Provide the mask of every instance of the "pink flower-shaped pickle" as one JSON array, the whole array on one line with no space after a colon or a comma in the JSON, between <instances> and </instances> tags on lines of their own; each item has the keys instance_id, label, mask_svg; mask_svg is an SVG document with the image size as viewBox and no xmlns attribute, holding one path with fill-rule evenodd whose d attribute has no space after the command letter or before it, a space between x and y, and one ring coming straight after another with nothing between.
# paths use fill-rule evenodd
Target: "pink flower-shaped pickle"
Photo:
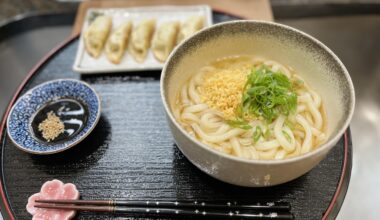
<instances>
[{"instance_id":1,"label":"pink flower-shaped pickle","mask_svg":"<svg viewBox=\"0 0 380 220\"><path fill-rule=\"evenodd\" d=\"M74 211L67 211L50 209L37 208L33 206L36 204L35 200L42 199L79 199L79 191L77 190L75 185L70 183L64 184L60 181L55 179L55 180L45 182L42 186L40 192L33 195L29 197L28 202L26 208L29 213L33 216L32 220L67 220L71 219L75 216L76 212Z\"/></svg>"}]
</instances>

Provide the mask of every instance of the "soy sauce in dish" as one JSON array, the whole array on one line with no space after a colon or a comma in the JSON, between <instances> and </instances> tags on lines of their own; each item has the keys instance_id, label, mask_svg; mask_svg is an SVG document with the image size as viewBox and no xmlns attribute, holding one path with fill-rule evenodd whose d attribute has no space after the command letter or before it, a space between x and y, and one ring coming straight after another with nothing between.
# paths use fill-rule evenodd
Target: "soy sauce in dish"
<instances>
[{"instance_id":1,"label":"soy sauce in dish","mask_svg":"<svg viewBox=\"0 0 380 220\"><path fill-rule=\"evenodd\" d=\"M88 115L88 110L80 101L73 99L68 98L64 98L47 103L46 105L39 109L31 121L31 130L35 138L40 141L45 143L52 144L61 142L66 141L73 138L76 134L80 132L87 123ZM52 140L48 141L43 137L42 132L39 128L39 126L47 117L50 112L53 112L57 116L64 125L64 131Z\"/></svg>"}]
</instances>

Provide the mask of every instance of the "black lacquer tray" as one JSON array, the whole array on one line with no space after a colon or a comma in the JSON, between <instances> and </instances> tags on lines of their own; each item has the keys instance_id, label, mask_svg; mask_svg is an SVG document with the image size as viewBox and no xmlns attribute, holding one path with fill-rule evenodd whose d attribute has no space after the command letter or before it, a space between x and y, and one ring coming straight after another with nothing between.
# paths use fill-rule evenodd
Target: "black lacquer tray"
<instances>
[{"instance_id":1,"label":"black lacquer tray","mask_svg":"<svg viewBox=\"0 0 380 220\"><path fill-rule=\"evenodd\" d=\"M16 148L7 136L5 124L6 113L0 128L1 138L1 195L5 208L1 211L5 217L11 219L30 219L30 215L26 212L25 206L30 195L38 191L45 181L55 179L75 183L81 194L83 199L100 198L155 200L195 200L214 201L218 200L241 201L289 201L296 219L334 219L339 211L348 187L351 169L351 138L349 130L322 162L310 172L291 182L277 186L266 188L245 188L226 184L206 175L191 164L176 147L166 121L159 90L160 71L123 73L108 75L91 75L81 76L71 70L78 44L78 36L68 40L48 54L30 73L15 95L15 98L24 93L29 89L45 81L61 78L71 78L80 79L92 85L102 98L102 113L99 123L93 132L80 144L66 152L48 156L36 156L25 153ZM143 219L134 216L104 215L82 212L75 219ZM215 21L233 19L226 15L214 13Z\"/></svg>"}]
</instances>

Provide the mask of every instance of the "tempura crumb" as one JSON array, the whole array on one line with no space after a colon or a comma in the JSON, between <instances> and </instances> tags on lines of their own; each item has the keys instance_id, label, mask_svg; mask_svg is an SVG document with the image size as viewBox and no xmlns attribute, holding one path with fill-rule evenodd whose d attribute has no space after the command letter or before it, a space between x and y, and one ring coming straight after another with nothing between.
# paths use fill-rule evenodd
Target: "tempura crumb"
<instances>
[{"instance_id":1,"label":"tempura crumb","mask_svg":"<svg viewBox=\"0 0 380 220\"><path fill-rule=\"evenodd\" d=\"M217 69L213 72L209 73L205 76L203 85L197 88L201 97L201 101L209 105L209 107L216 109L222 112L225 119L233 119L235 116L235 111L239 103L240 105L243 88L247 79L247 73L249 73L250 66L246 65L242 65L240 68L226 69Z\"/></svg>"},{"instance_id":2,"label":"tempura crumb","mask_svg":"<svg viewBox=\"0 0 380 220\"><path fill-rule=\"evenodd\" d=\"M62 133L64 132L64 125L63 123L57 115L52 111L51 111L47 114L47 118L39 124L38 129L38 130L42 132L42 134L43 138L47 140L47 142L53 141L55 139Z\"/></svg>"}]
</instances>

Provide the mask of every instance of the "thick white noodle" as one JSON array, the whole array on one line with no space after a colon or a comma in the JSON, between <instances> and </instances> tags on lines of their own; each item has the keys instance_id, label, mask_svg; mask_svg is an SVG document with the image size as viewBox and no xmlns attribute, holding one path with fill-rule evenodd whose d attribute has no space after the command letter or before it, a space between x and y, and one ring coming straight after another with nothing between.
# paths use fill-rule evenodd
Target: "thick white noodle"
<instances>
[{"instance_id":1,"label":"thick white noodle","mask_svg":"<svg viewBox=\"0 0 380 220\"><path fill-rule=\"evenodd\" d=\"M293 132L295 136L301 138L302 140L305 136L305 135L304 131L296 130L293 131Z\"/></svg>"},{"instance_id":2,"label":"thick white noodle","mask_svg":"<svg viewBox=\"0 0 380 220\"><path fill-rule=\"evenodd\" d=\"M280 147L280 143L276 140L271 140L269 141L262 142L255 144L255 146L256 150L265 151L275 149L279 147Z\"/></svg>"},{"instance_id":3,"label":"thick white noodle","mask_svg":"<svg viewBox=\"0 0 380 220\"><path fill-rule=\"evenodd\" d=\"M251 158L249 159L259 159L259 154L258 153L254 147L245 147L245 149L247 149L251 154Z\"/></svg>"},{"instance_id":4,"label":"thick white noodle","mask_svg":"<svg viewBox=\"0 0 380 220\"><path fill-rule=\"evenodd\" d=\"M200 123L201 127L206 130L210 130L219 128L222 124L221 120L213 120L211 119L215 119L216 116L212 113L209 112L202 115L201 114Z\"/></svg>"},{"instance_id":5,"label":"thick white noodle","mask_svg":"<svg viewBox=\"0 0 380 220\"><path fill-rule=\"evenodd\" d=\"M272 71L277 71L279 70L285 75L289 78L291 77L291 75L290 71L281 64L275 61L269 60L267 61L265 61L264 64L270 67L271 67Z\"/></svg>"},{"instance_id":6,"label":"thick white noodle","mask_svg":"<svg viewBox=\"0 0 380 220\"><path fill-rule=\"evenodd\" d=\"M200 74L198 75L204 76L202 75L209 73L209 72L213 72L217 69L215 67L209 66L205 66L207 67L202 67L200 71Z\"/></svg>"},{"instance_id":7,"label":"thick white noodle","mask_svg":"<svg viewBox=\"0 0 380 220\"><path fill-rule=\"evenodd\" d=\"M297 156L301 154L301 148L302 148L301 144L297 141L296 142L296 147L295 151L294 151L291 153L285 156L289 157L292 157Z\"/></svg>"},{"instance_id":8,"label":"thick white noodle","mask_svg":"<svg viewBox=\"0 0 380 220\"><path fill-rule=\"evenodd\" d=\"M247 137L249 138L239 138L238 140L241 145L248 146L252 146L252 140L253 142L252 137Z\"/></svg>"},{"instance_id":9,"label":"thick white noodle","mask_svg":"<svg viewBox=\"0 0 380 220\"><path fill-rule=\"evenodd\" d=\"M306 112L305 112L302 114L300 114L304 116L304 117L311 126L316 126L313 124L315 124L312 116L310 112L308 111Z\"/></svg>"},{"instance_id":10,"label":"thick white noodle","mask_svg":"<svg viewBox=\"0 0 380 220\"><path fill-rule=\"evenodd\" d=\"M310 127L308 123L303 116L299 115L297 115L296 118L297 122L304 128L305 132L305 136L304 140L302 144L301 153L303 154L308 152L311 151L312 145L312 132Z\"/></svg>"},{"instance_id":11,"label":"thick white noodle","mask_svg":"<svg viewBox=\"0 0 380 220\"><path fill-rule=\"evenodd\" d=\"M248 138L252 139L253 133L255 133L251 130L249 130L247 131L240 136L243 138Z\"/></svg>"},{"instance_id":12,"label":"thick white noodle","mask_svg":"<svg viewBox=\"0 0 380 220\"><path fill-rule=\"evenodd\" d=\"M190 126L192 126L196 134L200 136L203 139L209 142L213 143L225 141L231 138L239 135L244 132L244 130L237 128L232 129L223 134L219 135L209 135L204 132L196 123L194 123Z\"/></svg>"},{"instance_id":13,"label":"thick white noodle","mask_svg":"<svg viewBox=\"0 0 380 220\"><path fill-rule=\"evenodd\" d=\"M274 158L275 159L277 160L284 159L287 153L285 150L281 150L277 151L277 152Z\"/></svg>"},{"instance_id":14,"label":"thick white noodle","mask_svg":"<svg viewBox=\"0 0 380 220\"><path fill-rule=\"evenodd\" d=\"M195 113L203 111L207 109L208 109L208 105L206 104L195 104L197 105L192 105L188 107L185 107L183 111L183 113Z\"/></svg>"},{"instance_id":15,"label":"thick white noodle","mask_svg":"<svg viewBox=\"0 0 380 220\"><path fill-rule=\"evenodd\" d=\"M173 114L176 119L181 119L181 116L180 109L176 107L174 107L173 110ZM178 103L177 105L179 105Z\"/></svg>"},{"instance_id":16,"label":"thick white noodle","mask_svg":"<svg viewBox=\"0 0 380 220\"><path fill-rule=\"evenodd\" d=\"M259 158L262 159L267 160L274 159L274 157L277 151L276 149L271 149L273 150L266 151L262 151L258 152L259 154Z\"/></svg>"},{"instance_id":17,"label":"thick white noodle","mask_svg":"<svg viewBox=\"0 0 380 220\"><path fill-rule=\"evenodd\" d=\"M182 120L185 120L194 122L198 123L199 121L199 119L195 114L191 113L183 113L182 116Z\"/></svg>"},{"instance_id":18,"label":"thick white noodle","mask_svg":"<svg viewBox=\"0 0 380 220\"><path fill-rule=\"evenodd\" d=\"M196 90L195 85L196 87L195 83L195 79L193 77L190 81L188 91L188 93L190 97L195 104L197 104L201 103L201 97L200 99L199 95Z\"/></svg>"},{"instance_id":19,"label":"thick white noodle","mask_svg":"<svg viewBox=\"0 0 380 220\"><path fill-rule=\"evenodd\" d=\"M231 146L232 144L233 152L234 152L236 156L241 157L242 157L243 153L242 155L242 150L240 145L236 138L237 137L232 137L230 140Z\"/></svg>"},{"instance_id":20,"label":"thick white noodle","mask_svg":"<svg viewBox=\"0 0 380 220\"><path fill-rule=\"evenodd\" d=\"M316 143L319 144L323 142L325 142L326 138L326 135L323 133L320 134L320 135L316 137Z\"/></svg>"},{"instance_id":21,"label":"thick white noodle","mask_svg":"<svg viewBox=\"0 0 380 220\"><path fill-rule=\"evenodd\" d=\"M305 105L299 104L297 106L297 113L300 113L306 110L307 108Z\"/></svg>"},{"instance_id":22,"label":"thick white noodle","mask_svg":"<svg viewBox=\"0 0 380 220\"><path fill-rule=\"evenodd\" d=\"M242 156L242 158L249 159L251 159L251 153L247 147L243 148L241 148Z\"/></svg>"},{"instance_id":23,"label":"thick white noodle","mask_svg":"<svg viewBox=\"0 0 380 220\"><path fill-rule=\"evenodd\" d=\"M313 127L311 127L311 129L313 136L316 136L317 137L321 135L324 135L324 133L317 129Z\"/></svg>"},{"instance_id":24,"label":"thick white noodle","mask_svg":"<svg viewBox=\"0 0 380 220\"><path fill-rule=\"evenodd\" d=\"M188 85L186 84L184 85L183 86L181 90L181 102L182 102L181 104L187 105L185 104L190 104L190 100L189 100L187 91L188 87Z\"/></svg>"},{"instance_id":25,"label":"thick white noodle","mask_svg":"<svg viewBox=\"0 0 380 220\"><path fill-rule=\"evenodd\" d=\"M309 112L310 112L313 117L314 121L314 125L317 129L321 129L322 127L322 118L321 114L318 110L314 104L310 95L311 94L306 94L306 95L298 97L299 101L306 103L308 107Z\"/></svg>"},{"instance_id":26,"label":"thick white noodle","mask_svg":"<svg viewBox=\"0 0 380 220\"><path fill-rule=\"evenodd\" d=\"M210 133L210 135L220 135L226 132L230 129L230 126L226 124L222 124L214 133Z\"/></svg>"},{"instance_id":27,"label":"thick white noodle","mask_svg":"<svg viewBox=\"0 0 380 220\"><path fill-rule=\"evenodd\" d=\"M295 143L295 139L294 135L292 131L288 126L284 126L283 128L283 132L284 132L290 137L290 141L291 143Z\"/></svg>"},{"instance_id":28,"label":"thick white noodle","mask_svg":"<svg viewBox=\"0 0 380 220\"><path fill-rule=\"evenodd\" d=\"M203 82L203 74L201 73L199 73L195 75L194 78L194 82L196 86L201 85Z\"/></svg>"},{"instance_id":29,"label":"thick white noodle","mask_svg":"<svg viewBox=\"0 0 380 220\"><path fill-rule=\"evenodd\" d=\"M313 90L310 89L309 91L313 99L314 104L318 110L321 106L321 99L320 95Z\"/></svg>"},{"instance_id":30,"label":"thick white noodle","mask_svg":"<svg viewBox=\"0 0 380 220\"><path fill-rule=\"evenodd\" d=\"M295 148L295 142L289 142L283 133L283 127L285 120L285 116L281 115L280 115L276 121L276 123L274 129L275 136L278 141L283 148L288 152L292 152Z\"/></svg>"}]
</instances>

